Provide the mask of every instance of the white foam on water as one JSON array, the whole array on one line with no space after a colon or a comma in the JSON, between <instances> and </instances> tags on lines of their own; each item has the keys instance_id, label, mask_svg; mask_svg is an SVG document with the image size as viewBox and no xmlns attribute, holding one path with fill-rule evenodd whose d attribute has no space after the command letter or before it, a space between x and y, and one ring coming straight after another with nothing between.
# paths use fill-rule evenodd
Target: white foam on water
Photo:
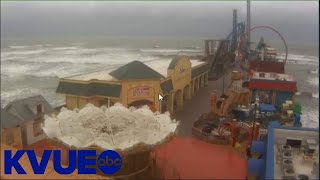
<instances>
[{"instance_id":1,"label":"white foam on water","mask_svg":"<svg viewBox=\"0 0 320 180\"><path fill-rule=\"evenodd\" d=\"M316 77L311 77L307 79L307 82L310 84L318 87L319 85L319 77L318 76Z\"/></svg>"},{"instance_id":2,"label":"white foam on water","mask_svg":"<svg viewBox=\"0 0 320 180\"><path fill-rule=\"evenodd\" d=\"M1 91L1 107L4 107L9 103L17 99L20 99L32 96L41 94L53 107L59 106L64 104L64 97L65 96L56 94L55 91L50 91L42 89L32 88L33 87L30 87L26 88L18 88L14 90L8 91Z\"/></svg>"},{"instance_id":3,"label":"white foam on water","mask_svg":"<svg viewBox=\"0 0 320 180\"><path fill-rule=\"evenodd\" d=\"M312 97L318 99L319 99L319 92L315 93L312 93Z\"/></svg>"},{"instance_id":4,"label":"white foam on water","mask_svg":"<svg viewBox=\"0 0 320 180\"><path fill-rule=\"evenodd\" d=\"M78 47L56 47L54 48L44 48L35 50L15 51L9 51L1 53L1 60L4 61L13 60L17 60L25 62L42 62L61 63L65 62L72 63L91 63L112 64L116 63L117 64L122 63L124 64L136 60L143 61L148 61L156 58L157 57L147 55L143 55L140 53L131 51L127 49L121 48L106 48L90 49Z\"/></svg>"},{"instance_id":5,"label":"white foam on water","mask_svg":"<svg viewBox=\"0 0 320 180\"><path fill-rule=\"evenodd\" d=\"M18 57L26 55L33 55L42 53L47 51L47 49L34 49L32 50L16 51L1 52L1 58L11 57L14 56L18 56Z\"/></svg>"},{"instance_id":6,"label":"white foam on water","mask_svg":"<svg viewBox=\"0 0 320 180\"><path fill-rule=\"evenodd\" d=\"M31 47L29 46L9 46L9 48L16 49L22 49L27 47Z\"/></svg>"},{"instance_id":7,"label":"white foam on water","mask_svg":"<svg viewBox=\"0 0 320 180\"><path fill-rule=\"evenodd\" d=\"M161 58L150 55L144 55L136 51L130 49L120 48L99 48L91 49L71 46L73 47L62 47L44 48L33 50L6 51L1 53L1 59L4 62L1 66L2 74L10 77L26 75L40 76L56 76L60 77L69 76L76 74L89 72L97 68L103 70L102 67L117 66L123 65L132 61L137 60L144 62L148 62L160 60L169 60L169 58Z\"/></svg>"},{"instance_id":8,"label":"white foam on water","mask_svg":"<svg viewBox=\"0 0 320 180\"><path fill-rule=\"evenodd\" d=\"M319 128L319 112L318 110L314 110L308 107L302 107L302 111L301 122L303 126L304 127L315 128Z\"/></svg>"},{"instance_id":9,"label":"white foam on water","mask_svg":"<svg viewBox=\"0 0 320 180\"><path fill-rule=\"evenodd\" d=\"M319 69L314 69L316 70L311 70L310 73L313 74L319 74Z\"/></svg>"},{"instance_id":10,"label":"white foam on water","mask_svg":"<svg viewBox=\"0 0 320 180\"><path fill-rule=\"evenodd\" d=\"M12 99L17 98L18 100L20 96L30 96L35 95L41 92L37 89L33 88L19 88L21 89L16 89L12 91L1 91L1 96L2 100L5 99Z\"/></svg>"},{"instance_id":11,"label":"white foam on water","mask_svg":"<svg viewBox=\"0 0 320 180\"><path fill-rule=\"evenodd\" d=\"M2 75L6 75L10 77L18 76L22 76L30 74L33 74L31 73L35 71L34 70L40 67L39 65L27 64L17 64L14 63L10 64L2 64L1 67L1 73Z\"/></svg>"},{"instance_id":12,"label":"white foam on water","mask_svg":"<svg viewBox=\"0 0 320 180\"><path fill-rule=\"evenodd\" d=\"M81 48L73 46L72 46L70 47L56 47L49 49L52 50L76 50Z\"/></svg>"},{"instance_id":13,"label":"white foam on water","mask_svg":"<svg viewBox=\"0 0 320 180\"><path fill-rule=\"evenodd\" d=\"M87 44L88 43L79 42L75 42L77 43L70 43L73 45L79 46Z\"/></svg>"},{"instance_id":14,"label":"white foam on water","mask_svg":"<svg viewBox=\"0 0 320 180\"><path fill-rule=\"evenodd\" d=\"M49 68L43 69L39 69L39 71L33 71L28 73L28 75L31 75L39 77L58 77L60 78L68 76L75 74L81 73L85 73L93 69L93 67L94 67L98 68L102 66L96 65L92 65L94 66L89 68L87 65L83 64L72 64L64 65L66 64L61 64L59 65L53 66Z\"/></svg>"},{"instance_id":15,"label":"white foam on water","mask_svg":"<svg viewBox=\"0 0 320 180\"><path fill-rule=\"evenodd\" d=\"M167 49L151 48L148 48L144 49L140 49L141 52L145 52L158 53L172 53L187 52L201 53L202 51L198 49L199 50L191 49Z\"/></svg>"},{"instance_id":16,"label":"white foam on water","mask_svg":"<svg viewBox=\"0 0 320 180\"><path fill-rule=\"evenodd\" d=\"M144 143L149 145L153 145L160 142L176 130L178 123L170 118L169 113L159 114L158 112L153 113L146 105L139 109L131 108L129 109L118 103L109 108L105 107L98 108L88 103L84 108L80 109L70 110L63 108L57 116L50 117L46 115L45 119L43 129L49 138L56 138L69 145L80 148L95 145L105 149L120 149L125 150L139 143Z\"/></svg>"},{"instance_id":17,"label":"white foam on water","mask_svg":"<svg viewBox=\"0 0 320 180\"><path fill-rule=\"evenodd\" d=\"M171 61L171 59L166 59L159 61L153 61L144 63L161 74L166 77L167 75L167 73L168 67Z\"/></svg>"},{"instance_id":18,"label":"white foam on water","mask_svg":"<svg viewBox=\"0 0 320 180\"><path fill-rule=\"evenodd\" d=\"M288 54L287 61L287 62L291 63L306 64L318 64L319 62L319 58L315 56L310 56L295 54ZM280 59L285 59L285 54L281 54L276 57Z\"/></svg>"}]
</instances>

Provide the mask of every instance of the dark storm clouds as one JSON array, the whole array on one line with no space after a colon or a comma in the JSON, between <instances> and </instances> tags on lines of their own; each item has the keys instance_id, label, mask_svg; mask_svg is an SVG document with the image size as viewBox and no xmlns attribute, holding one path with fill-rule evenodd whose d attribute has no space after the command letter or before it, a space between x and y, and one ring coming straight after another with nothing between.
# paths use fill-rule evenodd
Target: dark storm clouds
<instances>
[{"instance_id":1,"label":"dark storm clouds","mask_svg":"<svg viewBox=\"0 0 320 180\"><path fill-rule=\"evenodd\" d=\"M56 37L79 36L156 36L161 37L165 36L186 37L210 37L223 38L231 31L232 21L232 9L238 9L238 19L244 21L246 16L246 1L225 2L219 1L207 2L161 2L157 1L151 2L55 2L5 2L1 1L1 38L14 37ZM272 1L266 2L252 1L252 25L270 25L282 32L288 41L295 41L318 42L318 35L319 27L318 22L319 14L318 1L296 2L282 2Z\"/></svg>"}]
</instances>

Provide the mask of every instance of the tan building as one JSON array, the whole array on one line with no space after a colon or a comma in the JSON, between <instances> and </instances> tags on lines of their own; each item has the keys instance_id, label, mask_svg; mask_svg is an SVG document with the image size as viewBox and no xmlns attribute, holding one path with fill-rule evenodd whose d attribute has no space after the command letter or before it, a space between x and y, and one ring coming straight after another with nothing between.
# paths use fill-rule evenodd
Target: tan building
<instances>
[{"instance_id":1,"label":"tan building","mask_svg":"<svg viewBox=\"0 0 320 180\"><path fill-rule=\"evenodd\" d=\"M21 128L20 121L15 117L5 111L6 110L1 109L1 143L14 147L18 149L22 149L23 148L22 141L21 132Z\"/></svg>"},{"instance_id":2,"label":"tan building","mask_svg":"<svg viewBox=\"0 0 320 180\"><path fill-rule=\"evenodd\" d=\"M161 61L144 63L137 61L131 62L117 69L105 70L63 78L61 78L57 89L57 93L61 93L66 95L66 105L68 109L80 108L89 103L99 106L105 105L108 106L118 102L128 107L132 106L139 107L143 105L147 105L153 110L173 112L183 108L184 100L192 97L195 91L207 84L208 80L208 72L209 68L206 62L195 60L191 60L187 57L183 56L179 56L170 61ZM161 103L158 99L159 94L165 98Z\"/></svg>"},{"instance_id":3,"label":"tan building","mask_svg":"<svg viewBox=\"0 0 320 180\"><path fill-rule=\"evenodd\" d=\"M21 131L22 143L23 147L27 147L27 146L35 143L47 137L46 136L43 131L41 127L44 119L44 115L47 114L53 113L54 111L50 104L45 100L43 96L39 95L28 97L27 98L19 99L13 101L7 104L3 110L3 112L7 113L11 118L6 118L1 116L1 123L3 122L12 124L13 122L17 122L19 125L19 130L21 127ZM10 129L11 133L17 132L16 130ZM7 128L6 131L10 131Z\"/></svg>"}]
</instances>

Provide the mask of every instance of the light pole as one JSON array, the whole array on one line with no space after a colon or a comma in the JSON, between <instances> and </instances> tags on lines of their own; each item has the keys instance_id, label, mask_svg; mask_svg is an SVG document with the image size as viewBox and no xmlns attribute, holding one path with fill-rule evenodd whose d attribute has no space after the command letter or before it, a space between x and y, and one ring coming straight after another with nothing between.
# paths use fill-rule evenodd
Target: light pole
<instances>
[{"instance_id":1,"label":"light pole","mask_svg":"<svg viewBox=\"0 0 320 180\"><path fill-rule=\"evenodd\" d=\"M259 98L257 97L255 102L254 105L254 114L253 121L252 130L251 137L252 135L251 139L251 143L252 143L254 136L255 125L257 113L257 107L259 102Z\"/></svg>"}]
</instances>

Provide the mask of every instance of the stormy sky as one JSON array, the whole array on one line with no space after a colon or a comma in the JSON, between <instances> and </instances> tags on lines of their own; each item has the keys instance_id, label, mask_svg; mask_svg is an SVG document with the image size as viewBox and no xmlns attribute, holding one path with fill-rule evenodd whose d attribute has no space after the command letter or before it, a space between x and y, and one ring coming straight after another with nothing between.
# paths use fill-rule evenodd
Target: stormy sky
<instances>
[{"instance_id":1,"label":"stormy sky","mask_svg":"<svg viewBox=\"0 0 320 180\"><path fill-rule=\"evenodd\" d=\"M198 2L182 1L170 2L166 1L160 2L159 1L149 2L144 1L138 2L121 2L101 1L97 2L91 1L67 2L63 1L53 2L42 2L38 1L22 2L23 1L15 2L1 1L1 38L8 38L33 37L31 38L44 37L90 36L130 36L139 37L143 36L162 37L215 37L224 38L232 29L232 9L238 9L238 21L244 21L246 16L246 1L208 1ZM271 1L267 2L255 1L251 1L252 22L252 26L259 25L268 25L277 29L290 41L318 42L319 23L319 10L317 1Z\"/></svg>"}]
</instances>

